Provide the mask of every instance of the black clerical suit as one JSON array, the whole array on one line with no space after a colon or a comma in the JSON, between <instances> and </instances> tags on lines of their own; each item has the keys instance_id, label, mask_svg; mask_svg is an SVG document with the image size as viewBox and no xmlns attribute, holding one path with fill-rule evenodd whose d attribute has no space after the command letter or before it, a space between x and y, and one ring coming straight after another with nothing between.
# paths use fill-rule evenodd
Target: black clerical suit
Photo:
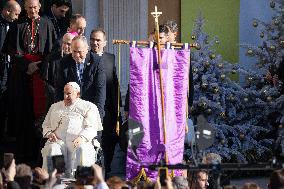
<instances>
[{"instance_id":1,"label":"black clerical suit","mask_svg":"<svg viewBox=\"0 0 284 189\"><path fill-rule=\"evenodd\" d=\"M7 34L9 28L11 24L11 23L4 19L2 15L0 15L0 137L1 139L4 134L5 120L6 120L7 114L8 113L7 106L7 85L9 68L9 64L8 55L1 53L2 48Z\"/></svg>"},{"instance_id":2,"label":"black clerical suit","mask_svg":"<svg viewBox=\"0 0 284 189\"><path fill-rule=\"evenodd\" d=\"M55 92L56 86L58 82L58 77L60 65L60 62L65 55L62 56L62 52L61 48L58 48L50 53L43 61L41 67L41 76L44 82L45 82L46 100L46 110L48 111L51 105L56 102L55 97Z\"/></svg>"},{"instance_id":3,"label":"black clerical suit","mask_svg":"<svg viewBox=\"0 0 284 189\"><path fill-rule=\"evenodd\" d=\"M103 65L106 78L106 99L104 108L105 114L103 121L102 144L102 148L104 156L104 161L106 176L108 176L108 174L111 170L111 164L113 157L115 149L116 144L119 143L119 138L116 133L116 129L117 119L121 124L120 118L122 117L117 118L118 102L118 80L116 72L115 62L115 58L114 54L109 53L105 52L101 55L103 56L95 55L100 58Z\"/></svg>"},{"instance_id":4,"label":"black clerical suit","mask_svg":"<svg viewBox=\"0 0 284 189\"><path fill-rule=\"evenodd\" d=\"M85 60L84 65L84 70L83 75L82 82L80 82L77 74L77 65L75 61L72 57L72 54L66 56L62 59L60 63L60 67L58 75L58 85L56 88L56 100L58 101L63 99L63 94L64 86L69 82L76 82L80 85L81 89L81 99L89 101L96 105L99 111L101 118L105 117L104 116L104 108L106 96L106 80L103 66L100 61L100 58L95 55L91 52L89 52Z\"/></svg>"},{"instance_id":5,"label":"black clerical suit","mask_svg":"<svg viewBox=\"0 0 284 189\"><path fill-rule=\"evenodd\" d=\"M44 116L45 110L44 106L45 100L43 84L42 80L39 77L39 71L37 71L32 74L27 74L28 65L34 62L42 60L47 54L49 54L56 39L55 31L52 23L46 18L42 17L32 20L27 17L24 17L10 27L2 50L11 56L11 76L9 80L8 90L9 96L9 113L8 126L15 129L17 140L17 157L21 156L29 160L37 156L38 152L37 145L39 146L40 132L34 132L41 128L41 120Z\"/></svg>"}]
</instances>

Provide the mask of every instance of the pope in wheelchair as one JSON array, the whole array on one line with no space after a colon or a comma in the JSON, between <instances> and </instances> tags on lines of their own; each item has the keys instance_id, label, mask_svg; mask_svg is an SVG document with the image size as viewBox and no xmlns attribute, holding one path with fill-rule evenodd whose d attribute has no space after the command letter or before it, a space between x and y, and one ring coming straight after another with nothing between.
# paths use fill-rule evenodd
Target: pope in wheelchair
<instances>
[{"instance_id":1,"label":"pope in wheelchair","mask_svg":"<svg viewBox=\"0 0 284 189\"><path fill-rule=\"evenodd\" d=\"M53 104L50 108L46 116L42 126L43 128L43 137L48 139L41 151L43 159L43 168L49 171L49 161L52 156L63 155L66 169L65 174L68 177L73 175L77 166L91 166L97 161L97 149L99 149L99 143L92 140L97 136L97 132L103 129L98 109L95 104L81 99L80 96L80 86L75 82L68 82L64 88L64 100ZM93 147L95 143L96 149Z\"/></svg>"}]
</instances>

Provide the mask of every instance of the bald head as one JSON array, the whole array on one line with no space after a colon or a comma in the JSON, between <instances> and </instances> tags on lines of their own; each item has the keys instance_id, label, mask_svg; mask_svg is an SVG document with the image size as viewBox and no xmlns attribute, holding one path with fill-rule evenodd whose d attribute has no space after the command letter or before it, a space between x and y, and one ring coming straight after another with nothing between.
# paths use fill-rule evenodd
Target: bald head
<instances>
[{"instance_id":1,"label":"bald head","mask_svg":"<svg viewBox=\"0 0 284 189\"><path fill-rule=\"evenodd\" d=\"M35 19L39 17L39 13L41 5L39 1L40 0L25 0L25 2L24 6L27 13L27 16L31 19Z\"/></svg>"},{"instance_id":2,"label":"bald head","mask_svg":"<svg viewBox=\"0 0 284 189\"><path fill-rule=\"evenodd\" d=\"M18 19L18 17L21 11L21 7L20 6L16 1L12 0L9 1L8 0L4 7L2 11L2 15L7 21L12 22Z\"/></svg>"}]
</instances>

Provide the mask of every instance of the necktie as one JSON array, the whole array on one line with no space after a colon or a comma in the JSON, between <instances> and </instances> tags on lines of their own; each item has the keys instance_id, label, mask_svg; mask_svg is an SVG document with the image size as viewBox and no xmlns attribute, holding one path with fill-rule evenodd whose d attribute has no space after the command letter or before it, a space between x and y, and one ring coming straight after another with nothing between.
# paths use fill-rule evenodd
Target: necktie
<instances>
[{"instance_id":1,"label":"necktie","mask_svg":"<svg viewBox=\"0 0 284 189\"><path fill-rule=\"evenodd\" d=\"M81 83L83 78L84 64L82 63L78 64L77 65L77 73L80 84Z\"/></svg>"}]
</instances>

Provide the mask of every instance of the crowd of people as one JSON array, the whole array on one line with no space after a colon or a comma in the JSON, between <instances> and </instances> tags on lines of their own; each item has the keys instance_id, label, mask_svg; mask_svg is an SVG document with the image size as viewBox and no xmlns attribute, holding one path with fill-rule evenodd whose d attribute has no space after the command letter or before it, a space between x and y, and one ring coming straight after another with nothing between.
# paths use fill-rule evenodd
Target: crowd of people
<instances>
[{"instance_id":1,"label":"crowd of people","mask_svg":"<svg viewBox=\"0 0 284 189\"><path fill-rule=\"evenodd\" d=\"M204 170L196 171L194 174L187 178L183 176L167 177L164 182L158 177L156 181L151 182L143 180L137 182L127 181L115 176L105 179L102 168L95 164L91 165L92 173L88 178L78 176L76 179L66 179L62 178L62 174L58 173L56 169L49 173L47 170L37 167L33 169L29 166L25 164L16 164L14 159L8 168L2 170L2 174L0 174L0 189L29 189L34 188L32 189L71 188L77 189L82 188L113 189L183 189L205 189L210 187L208 171ZM276 170L271 173L268 183L267 189L284 189L284 170ZM245 189L262 189L257 183L251 182L247 182L240 188ZM222 187L225 189L237 189L237 186L233 185L227 185Z\"/></svg>"}]
</instances>

